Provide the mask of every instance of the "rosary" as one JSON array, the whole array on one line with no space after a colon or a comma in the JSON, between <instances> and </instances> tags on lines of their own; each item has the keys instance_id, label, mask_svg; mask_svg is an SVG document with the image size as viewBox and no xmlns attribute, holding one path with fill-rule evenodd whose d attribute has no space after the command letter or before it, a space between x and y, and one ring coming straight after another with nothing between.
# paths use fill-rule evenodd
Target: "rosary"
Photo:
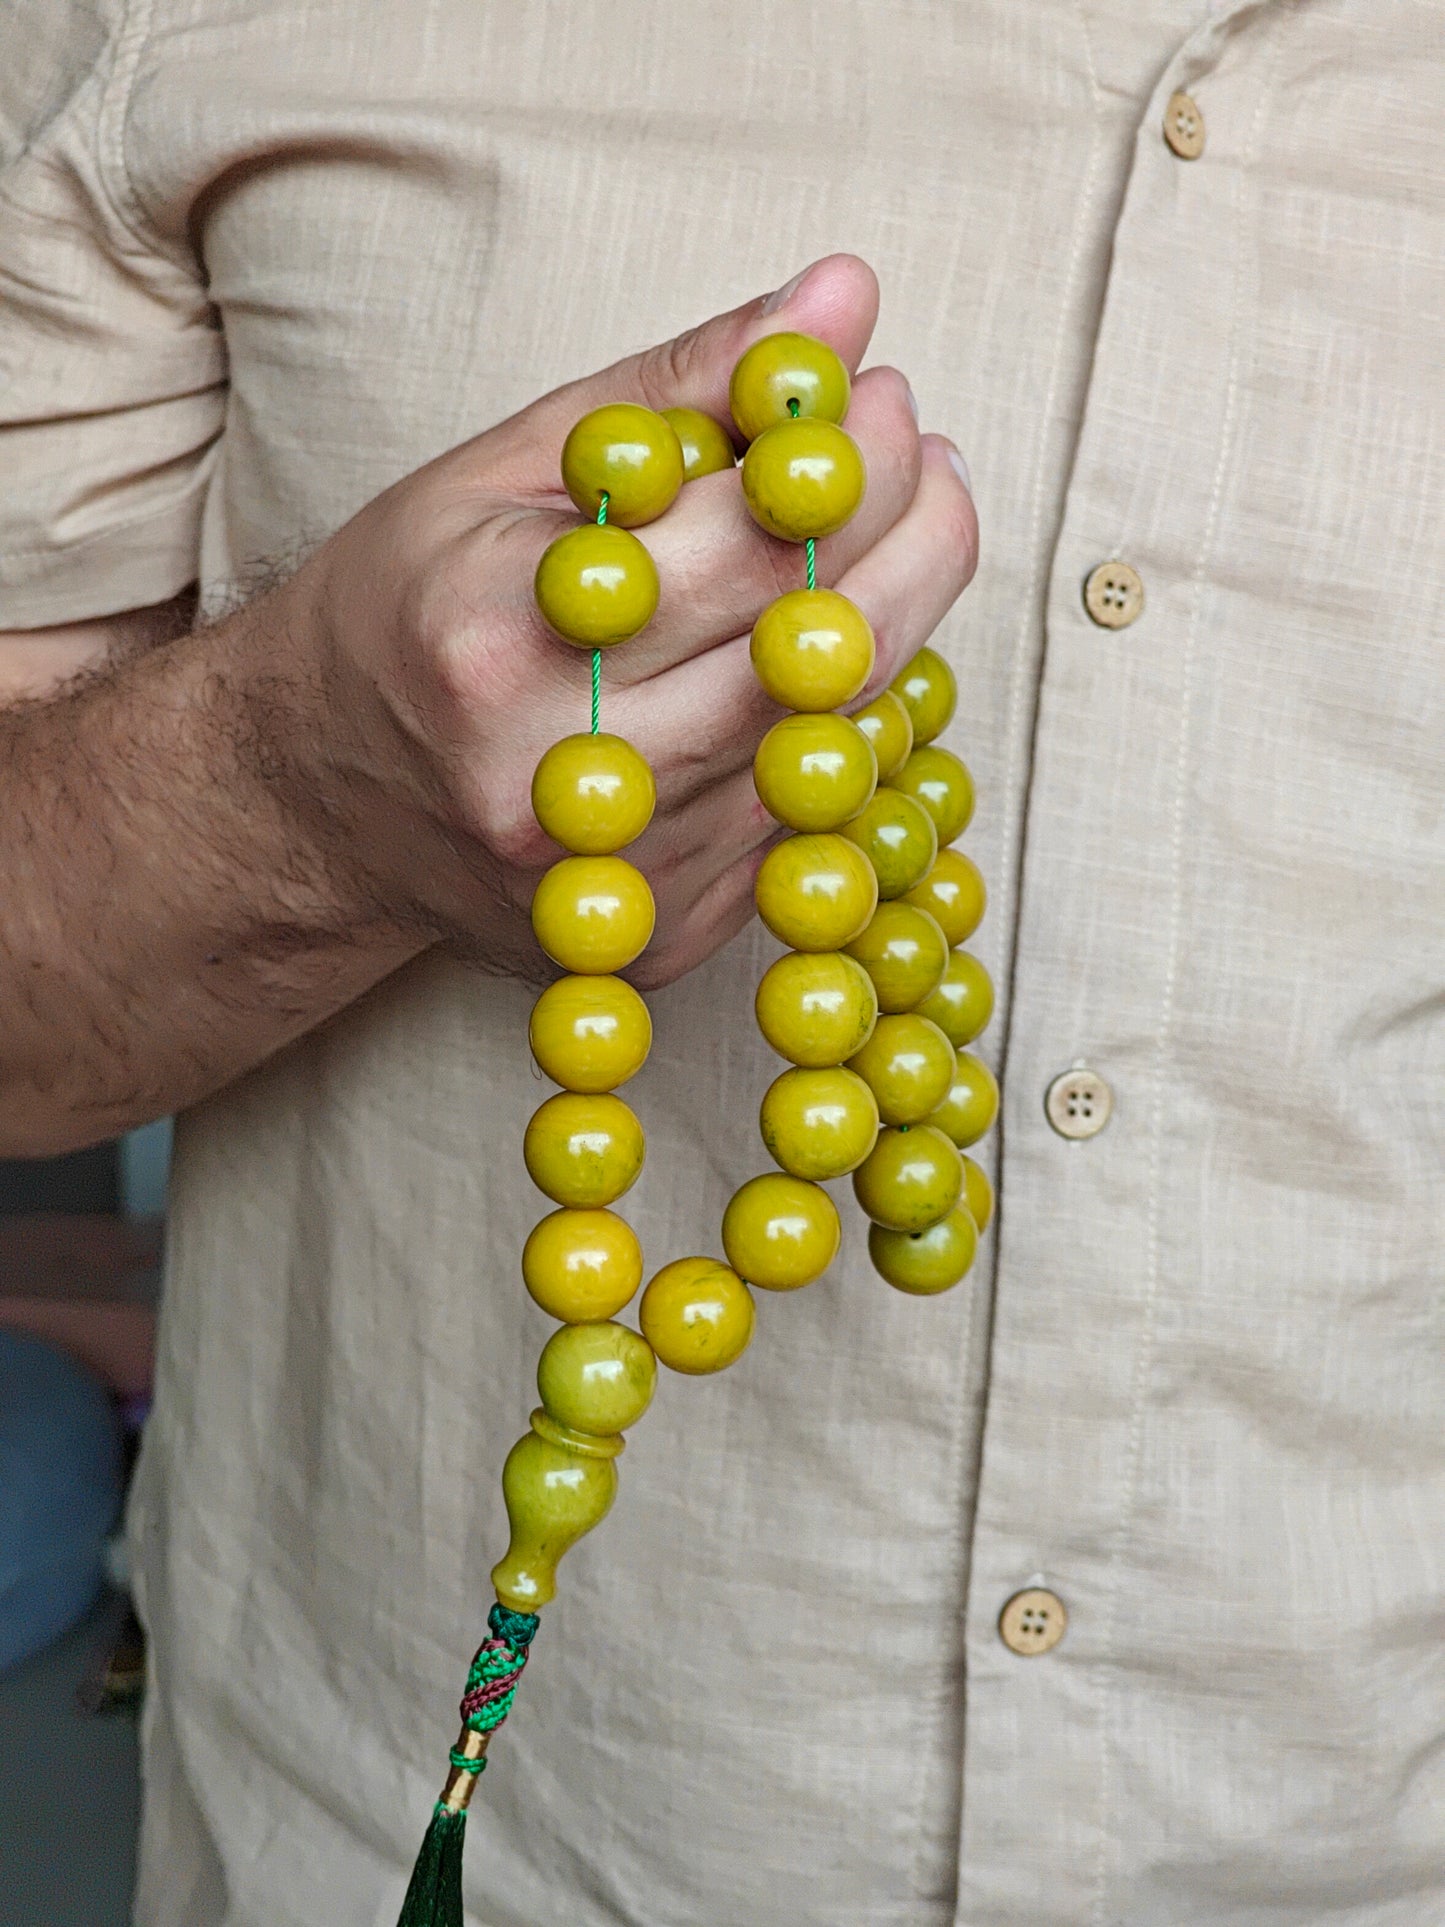
<instances>
[{"instance_id":1,"label":"rosary","mask_svg":"<svg viewBox=\"0 0 1445 1927\"><path fill-rule=\"evenodd\" d=\"M972 860L951 847L973 815L973 783L963 762L935 742L957 705L953 674L935 650L922 648L881 695L851 718L836 712L861 694L875 666L874 636L861 610L816 582L815 541L844 527L864 496L864 459L845 429L850 377L833 349L807 336L781 332L754 343L734 369L728 401L745 450L740 481L749 512L769 535L806 546L806 583L765 608L751 634L752 667L767 694L790 712L764 735L753 765L758 798L790 834L767 851L754 882L757 912L788 950L763 975L754 1004L761 1034L788 1065L762 1097L760 1135L778 1169L748 1180L727 1204L720 1231L724 1257L680 1257L655 1272L637 1305L639 1331L616 1321L643 1281L640 1241L612 1206L638 1178L645 1157L642 1125L616 1091L643 1066L652 1038L644 999L620 975L651 939L655 910L647 880L619 854L645 830L656 803L652 771L629 742L600 730L601 652L639 634L656 610L660 583L650 552L631 530L664 514L686 481L736 465L730 433L697 410L598 407L573 427L562 450L562 481L589 522L553 541L536 569L535 601L554 634L592 655L591 729L556 742L537 764L531 798L539 824L567 853L538 883L530 915L541 949L566 973L540 994L528 1035L537 1064L559 1087L527 1124L523 1156L532 1181L557 1206L528 1236L521 1263L527 1292L559 1324L538 1360L539 1406L502 1470L512 1541L491 1576L497 1597L461 1703L463 1727L404 1901L399 1927L462 1927L463 1823L493 1733L507 1717L562 1555L610 1510L624 1437L652 1401L658 1362L683 1375L711 1374L735 1363L752 1339L755 1289L790 1291L815 1281L839 1252L842 1225L823 1182L851 1174L876 1272L901 1292L927 1296L952 1288L967 1273L994 1207L988 1176L965 1152L992 1126L1000 1097L987 1065L966 1050L991 1018L994 988L981 964L962 948L984 915L985 883Z\"/></svg>"}]
</instances>

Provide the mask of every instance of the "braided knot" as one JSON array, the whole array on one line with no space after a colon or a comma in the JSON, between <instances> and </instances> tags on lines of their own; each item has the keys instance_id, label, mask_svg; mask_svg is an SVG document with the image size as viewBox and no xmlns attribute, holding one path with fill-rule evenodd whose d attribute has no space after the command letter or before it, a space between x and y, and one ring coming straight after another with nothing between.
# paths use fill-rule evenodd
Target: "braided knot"
<instances>
[{"instance_id":1,"label":"braided knot","mask_svg":"<svg viewBox=\"0 0 1445 1927\"><path fill-rule=\"evenodd\" d=\"M510 1712L520 1678L527 1662L529 1647L540 1623L537 1615L513 1612L497 1603L488 1615L492 1636L482 1644L472 1661L460 1710L464 1725L473 1731L490 1733L501 1725Z\"/></svg>"}]
</instances>

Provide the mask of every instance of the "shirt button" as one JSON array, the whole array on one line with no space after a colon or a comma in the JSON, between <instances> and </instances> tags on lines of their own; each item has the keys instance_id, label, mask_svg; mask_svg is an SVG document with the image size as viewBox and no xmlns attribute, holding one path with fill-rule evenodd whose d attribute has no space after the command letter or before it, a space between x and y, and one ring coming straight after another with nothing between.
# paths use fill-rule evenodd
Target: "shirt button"
<instances>
[{"instance_id":1,"label":"shirt button","mask_svg":"<svg viewBox=\"0 0 1445 1927\"><path fill-rule=\"evenodd\" d=\"M1045 1095L1045 1111L1052 1128L1065 1139L1080 1140L1091 1138L1103 1130L1109 1121L1113 1110L1113 1093L1107 1082L1096 1072L1084 1066L1076 1066L1052 1080Z\"/></svg>"},{"instance_id":2,"label":"shirt button","mask_svg":"<svg viewBox=\"0 0 1445 1927\"><path fill-rule=\"evenodd\" d=\"M1144 608L1144 589L1141 577L1128 563L1116 561L1099 564L1087 577L1084 587L1084 601L1087 612L1095 623L1108 629L1122 629L1136 621Z\"/></svg>"},{"instance_id":3,"label":"shirt button","mask_svg":"<svg viewBox=\"0 0 1445 1927\"><path fill-rule=\"evenodd\" d=\"M1067 1612L1060 1598L1049 1589L1029 1588L1012 1596L1003 1607L999 1620L999 1631L1004 1644L1015 1654L1026 1657L1039 1656L1052 1650L1063 1639L1067 1626Z\"/></svg>"},{"instance_id":4,"label":"shirt button","mask_svg":"<svg viewBox=\"0 0 1445 1927\"><path fill-rule=\"evenodd\" d=\"M1203 116L1193 99L1184 92L1176 92L1171 97L1166 108L1163 130L1166 143L1177 157L1188 160L1196 159L1203 151L1205 143L1205 125Z\"/></svg>"}]
</instances>

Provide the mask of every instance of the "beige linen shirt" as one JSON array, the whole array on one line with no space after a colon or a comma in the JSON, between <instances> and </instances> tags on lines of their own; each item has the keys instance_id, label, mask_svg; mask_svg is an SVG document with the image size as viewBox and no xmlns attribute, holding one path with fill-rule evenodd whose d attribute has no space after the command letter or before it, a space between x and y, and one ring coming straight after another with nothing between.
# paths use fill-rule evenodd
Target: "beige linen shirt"
<instances>
[{"instance_id":1,"label":"beige linen shirt","mask_svg":"<svg viewBox=\"0 0 1445 1927\"><path fill-rule=\"evenodd\" d=\"M966 841L992 888L978 949L1001 989L985 1051L1005 1072L998 1225L969 1284L937 1302L905 1301L872 1276L850 1200L843 1257L813 1290L763 1302L752 1352L716 1381L668 1380L629 1446L613 1517L570 1557L469 1828L468 1905L485 1927L1428 1927L1445 1921L1445 1356L1440 1152L1445 1121L1445 45L1439 8L1406 0L713 0L9 0L0 63L0 623L41 624L236 583L321 536L404 471L545 390L850 247L877 265L885 298L877 344L970 458L985 535L984 567L940 637L963 690L948 742L970 761L982 800ZM182 1122L160 1381L133 1521L154 1659L140 1918L145 1927L389 1927L436 1790L504 1532L497 1468L525 1422L545 1320L519 1286L520 1244L539 1211L518 1147L542 1087L526 1053L527 990L430 958ZM716 1246L726 1196L764 1164L754 1114L772 1071L750 1000L772 946L756 928L655 1002L656 1051L630 1092L650 1134L647 1173L624 1205L652 1262ZM1114 1100L1107 1129L1070 1142L1046 1118L1046 1088L1080 1061ZM1068 1609L1064 1640L1032 1658L1003 1643L1000 1609L1033 1584ZM1105 560L1139 572L1144 613L1118 630L1091 621L1080 585ZM1186 160L1163 138L1167 103L1181 89L1204 118L1204 152Z\"/></svg>"}]
</instances>

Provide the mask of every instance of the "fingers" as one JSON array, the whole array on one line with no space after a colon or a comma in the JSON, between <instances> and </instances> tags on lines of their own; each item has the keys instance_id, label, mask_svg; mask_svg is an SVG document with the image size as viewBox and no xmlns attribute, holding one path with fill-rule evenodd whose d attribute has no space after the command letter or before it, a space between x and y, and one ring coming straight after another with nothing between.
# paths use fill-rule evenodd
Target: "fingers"
<instances>
[{"instance_id":1,"label":"fingers","mask_svg":"<svg viewBox=\"0 0 1445 1927\"><path fill-rule=\"evenodd\" d=\"M659 918L659 935L625 975L642 991L654 990L685 976L747 927L754 914L754 882L763 852L761 848L731 864L679 918L668 923Z\"/></svg>"}]
</instances>

